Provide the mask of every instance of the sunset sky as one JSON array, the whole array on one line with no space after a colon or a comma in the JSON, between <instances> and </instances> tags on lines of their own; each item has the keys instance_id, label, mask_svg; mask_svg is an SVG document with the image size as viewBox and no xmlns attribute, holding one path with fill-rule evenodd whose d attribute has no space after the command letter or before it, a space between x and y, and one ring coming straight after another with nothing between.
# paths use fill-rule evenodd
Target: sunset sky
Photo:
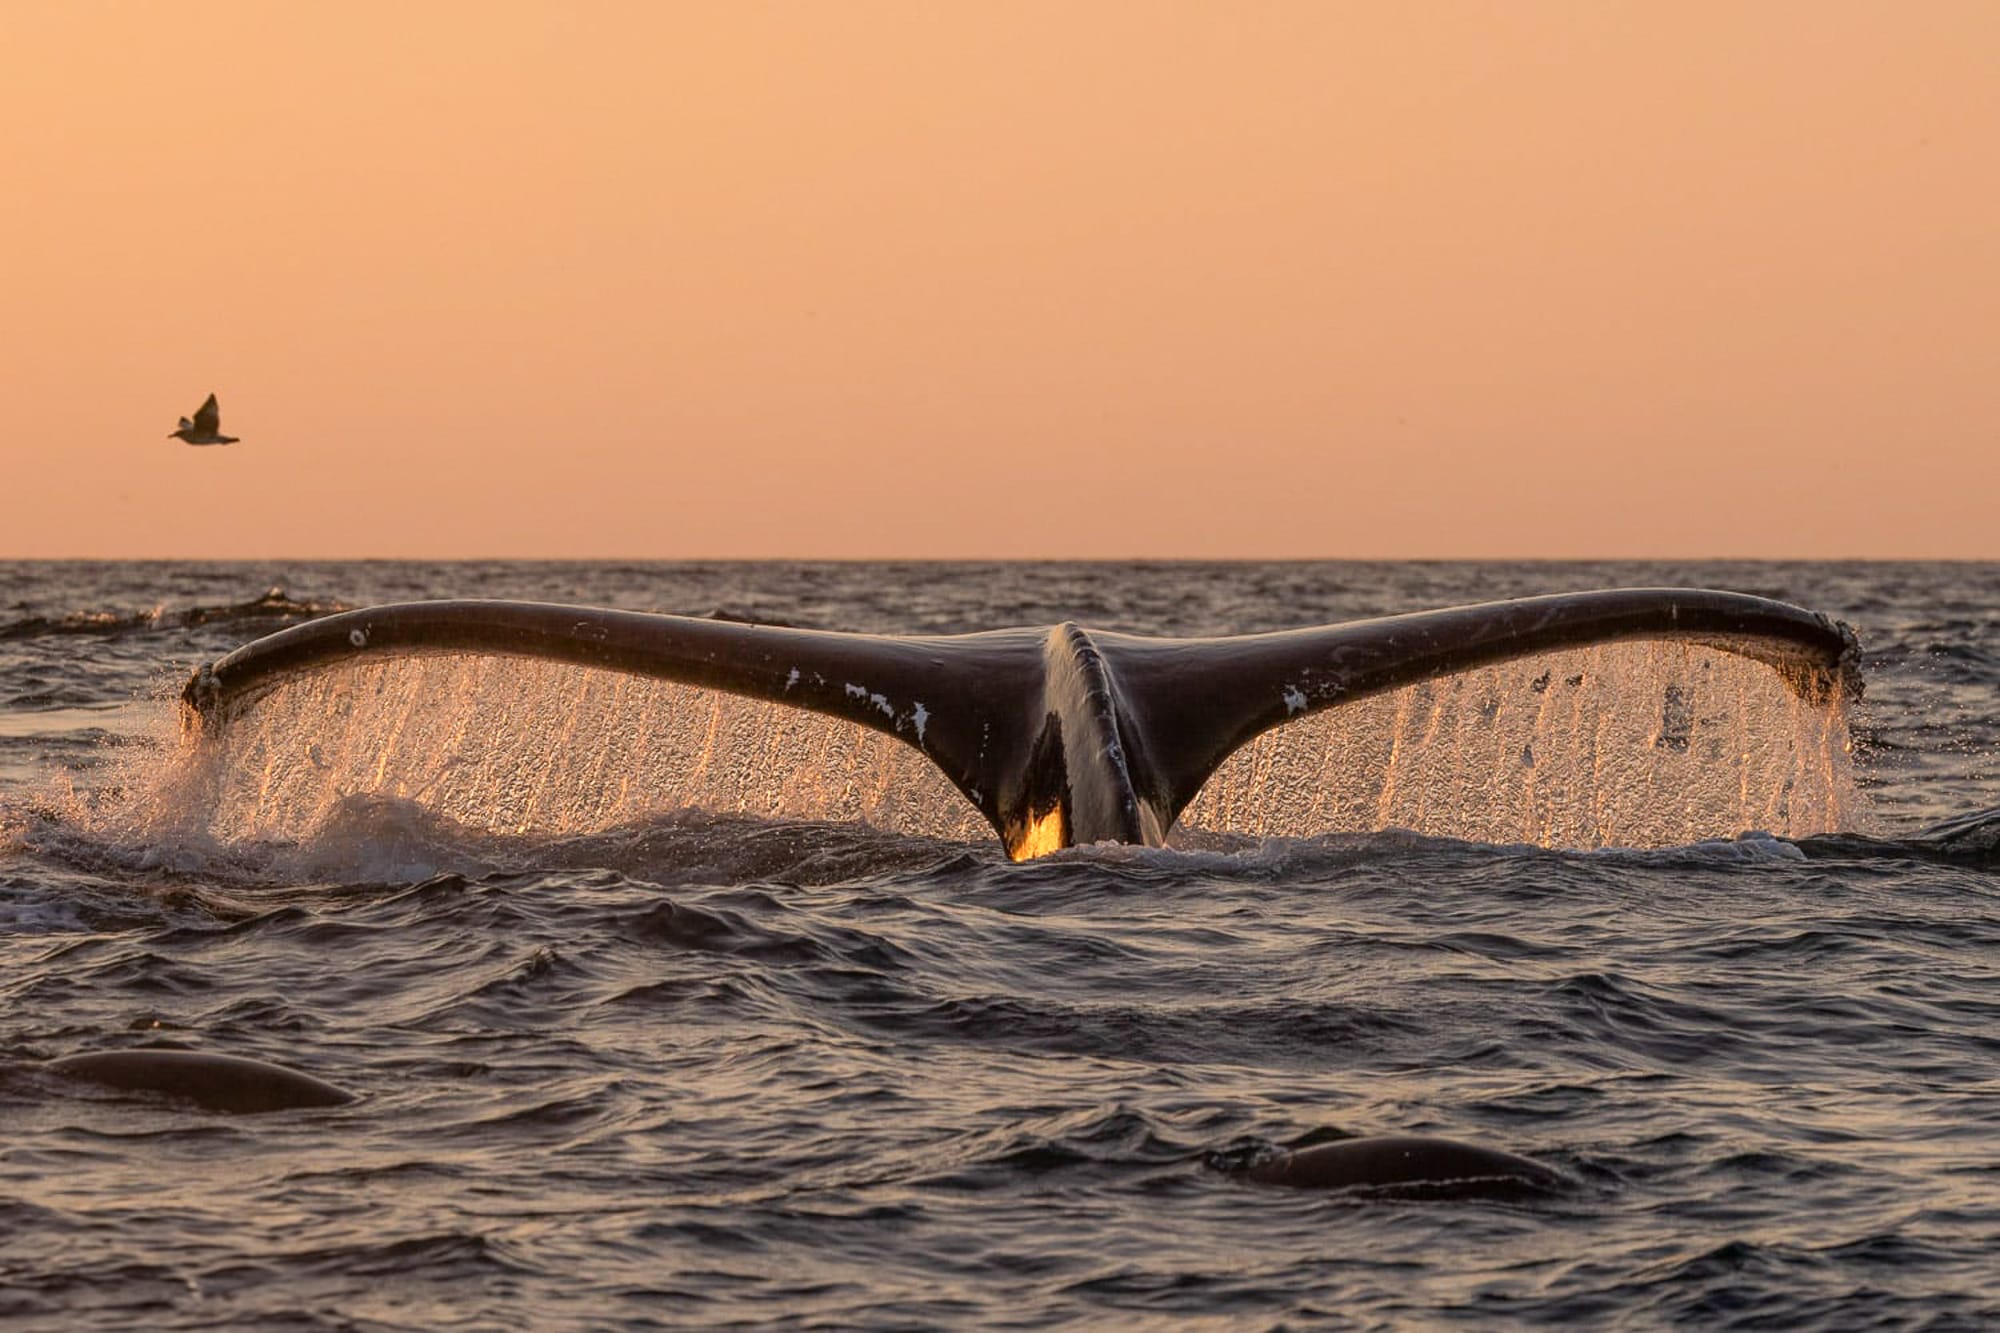
<instances>
[{"instance_id":1,"label":"sunset sky","mask_svg":"<svg viewBox=\"0 0 2000 1333\"><path fill-rule=\"evenodd\" d=\"M11 392L0 556L1126 557L2000 556L2000 3L1958 3L1023 3L99 3L16 0L0 8L0 356ZM238 446L197 450L163 437L213 389Z\"/></svg>"}]
</instances>

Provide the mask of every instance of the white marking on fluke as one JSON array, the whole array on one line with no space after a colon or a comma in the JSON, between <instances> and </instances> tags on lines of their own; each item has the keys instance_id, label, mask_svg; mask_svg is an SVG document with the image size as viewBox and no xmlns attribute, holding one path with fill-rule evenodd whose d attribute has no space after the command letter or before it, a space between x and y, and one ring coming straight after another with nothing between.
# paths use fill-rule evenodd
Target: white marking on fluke
<instances>
[{"instance_id":1,"label":"white marking on fluke","mask_svg":"<svg viewBox=\"0 0 2000 1333\"><path fill-rule=\"evenodd\" d=\"M1308 701L1303 692L1294 685L1287 685L1284 690L1282 696L1288 715L1306 711Z\"/></svg>"},{"instance_id":2,"label":"white marking on fluke","mask_svg":"<svg viewBox=\"0 0 2000 1333\"><path fill-rule=\"evenodd\" d=\"M886 696L880 693L871 692L864 686L849 682L844 685L845 692L852 698L865 699L893 720L895 714L893 706Z\"/></svg>"}]
</instances>

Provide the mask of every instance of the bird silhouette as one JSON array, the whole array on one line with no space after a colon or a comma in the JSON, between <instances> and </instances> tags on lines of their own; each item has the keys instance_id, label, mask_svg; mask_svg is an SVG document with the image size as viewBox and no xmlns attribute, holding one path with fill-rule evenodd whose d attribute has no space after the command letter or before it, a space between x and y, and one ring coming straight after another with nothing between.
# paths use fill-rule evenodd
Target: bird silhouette
<instances>
[{"instance_id":1,"label":"bird silhouette","mask_svg":"<svg viewBox=\"0 0 2000 1333\"><path fill-rule=\"evenodd\" d=\"M170 433L168 438L178 438L191 445L225 445L237 442L238 438L221 434L219 407L215 394L211 393L191 418L180 418L178 430Z\"/></svg>"}]
</instances>

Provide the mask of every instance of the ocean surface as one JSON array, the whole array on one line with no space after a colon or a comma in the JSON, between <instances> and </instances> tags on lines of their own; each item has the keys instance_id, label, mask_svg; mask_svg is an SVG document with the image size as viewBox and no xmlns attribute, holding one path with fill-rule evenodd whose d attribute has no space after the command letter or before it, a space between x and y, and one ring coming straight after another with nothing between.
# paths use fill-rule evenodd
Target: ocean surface
<instances>
[{"instance_id":1,"label":"ocean surface","mask_svg":"<svg viewBox=\"0 0 2000 1333\"><path fill-rule=\"evenodd\" d=\"M2000 573L1965 564L1121 564L67 563L0 563L0 1314L10 1328L1413 1327L1976 1329L2000 1327ZM1475 798L1501 810L1563 736L1413 756L1451 701L1425 694L1426 728L1389 716L1366 800L1390 826L1305 833L1224 827L1169 849L1092 846L1014 865L977 826L892 831L861 821L589 802L621 777L619 690L492 672L415 685L398 719L458 709L453 754L489 733L468 697L523 731L503 762L534 799L498 828L421 764L443 741L363 754L373 732L328 688L271 706L259 726L311 759L191 784L174 701L191 668L289 624L341 608L440 596L560 601L881 633L941 633L1061 622L1167 636L1243 633L1547 592L1650 584L1716 587L1780 598L1849 621L1863 642L1866 694L1804 742L1783 709L1685 684L1634 686L1633 763L1721 776L1670 800L1679 833L1638 846L1572 819L1559 839L1465 834ZM1286 1148L1385 1132L1434 1134L1533 1157L1565 1182L1532 1198L1456 1200L1254 1184L1240 1169ZM57 1078L42 1061L150 1044L275 1060L358 1093L347 1106L238 1115ZM1737 779L1750 753L1796 767L1777 806ZM1214 817L1223 824L1278 796L1247 768ZM1633 768L1594 762L1588 811L1630 795ZM1497 695L1464 706L1546 727ZM1552 698L1569 667L1529 682Z\"/></svg>"}]
</instances>

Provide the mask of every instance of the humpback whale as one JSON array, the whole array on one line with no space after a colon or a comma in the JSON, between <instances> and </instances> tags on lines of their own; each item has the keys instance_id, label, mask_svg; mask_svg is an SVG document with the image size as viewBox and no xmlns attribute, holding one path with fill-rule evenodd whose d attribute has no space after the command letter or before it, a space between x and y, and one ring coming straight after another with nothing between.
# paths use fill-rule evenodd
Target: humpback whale
<instances>
[{"instance_id":1,"label":"humpback whale","mask_svg":"<svg viewBox=\"0 0 2000 1333\"><path fill-rule=\"evenodd\" d=\"M1289 719L1424 680L1550 650L1643 639L1687 641L1759 659L1807 699L1859 694L1858 644L1850 627L1800 607L1746 594L1696 589L1612 589L1519 599L1279 632L1204 639L1156 638L1063 625L941 636L876 636L553 604L476 600L400 603L330 615L251 642L194 672L182 692L186 726L213 729L290 677L343 662L402 654L461 653L514 655L615 670L724 691L837 717L891 735L925 755L984 817L1015 861L1098 841L1161 846L1180 813L1222 761L1254 736Z\"/></svg>"},{"instance_id":2,"label":"humpback whale","mask_svg":"<svg viewBox=\"0 0 2000 1333\"><path fill-rule=\"evenodd\" d=\"M1064 624L957 635L884 636L551 604L470 600L401 603L333 614L257 639L194 671L182 692L186 727L217 734L289 680L328 668L416 654L495 654L601 668L729 693L845 720L892 737L926 757L987 822L1016 861L1099 841L1160 846L1208 778L1248 741L1293 719L1442 676L1555 650L1634 640L1678 640L1741 655L1769 666L1796 695L1815 702L1859 694L1858 642L1848 626L1796 606L1745 594L1695 589L1614 589L1513 600L1270 633L1203 639L1156 638ZM1409 1198L1533 1198L1561 1190L1567 1177L1545 1164L1506 1152L1429 1136L1388 1135L1313 1144L1229 1170L1253 1184ZM158 1086L167 1070L112 1067L123 1087Z\"/></svg>"}]
</instances>

